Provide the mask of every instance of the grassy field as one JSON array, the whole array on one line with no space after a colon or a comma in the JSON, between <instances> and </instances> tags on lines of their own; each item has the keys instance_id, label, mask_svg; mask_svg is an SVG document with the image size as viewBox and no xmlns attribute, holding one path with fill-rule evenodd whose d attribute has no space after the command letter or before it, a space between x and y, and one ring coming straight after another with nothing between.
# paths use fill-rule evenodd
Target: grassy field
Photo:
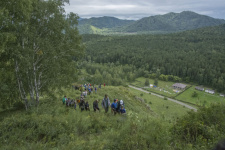
<instances>
[{"instance_id":1,"label":"grassy field","mask_svg":"<svg viewBox=\"0 0 225 150\"><path fill-rule=\"evenodd\" d=\"M176 97L176 99L191 103L201 106L209 106L211 104L221 102L221 103L225 103L225 98L220 96L219 95L218 93L214 94L210 94L203 91L201 91L195 90L195 86L192 86L192 87L186 90L181 94ZM198 95L197 97L192 97L192 95L195 91Z\"/></svg>"},{"instance_id":2,"label":"grassy field","mask_svg":"<svg viewBox=\"0 0 225 150\"><path fill-rule=\"evenodd\" d=\"M155 88L150 88L148 85L147 87L145 85L146 78L142 77L139 78L138 78L132 83L131 84L136 86L138 87L146 87L146 88L144 89L150 92L154 92L168 97L174 97L178 94L174 92L172 86L175 83L173 82L169 82L158 80L158 86ZM153 79L149 79L150 84L154 84L154 80Z\"/></svg>"},{"instance_id":3,"label":"grassy field","mask_svg":"<svg viewBox=\"0 0 225 150\"><path fill-rule=\"evenodd\" d=\"M170 101L166 100L163 99L156 96L139 91L132 88L130 88L129 91L138 97L139 97L145 100L146 103L150 106L152 111L160 118L164 118L166 120L171 120L175 121L178 118L186 114L188 112L186 111L191 111L190 109L186 108L185 107Z\"/></svg>"}]
</instances>

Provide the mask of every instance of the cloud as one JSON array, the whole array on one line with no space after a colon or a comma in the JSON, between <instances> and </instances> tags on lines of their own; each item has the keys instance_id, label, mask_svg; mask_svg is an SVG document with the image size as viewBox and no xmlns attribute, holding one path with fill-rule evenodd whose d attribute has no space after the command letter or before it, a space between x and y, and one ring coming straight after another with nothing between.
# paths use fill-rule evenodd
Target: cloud
<instances>
[{"instance_id":1,"label":"cloud","mask_svg":"<svg viewBox=\"0 0 225 150\"><path fill-rule=\"evenodd\" d=\"M65 5L65 9L67 13L72 12L77 13L80 17L85 18L105 16L113 16L122 19L131 19L136 20L141 18L150 16L154 15L165 14L171 12L176 12L176 13L188 10L193 11L200 14L211 16L211 17L225 19L225 0L182 0L138 0L94 0L88 1L80 0L70 0L70 5Z\"/></svg>"}]
</instances>

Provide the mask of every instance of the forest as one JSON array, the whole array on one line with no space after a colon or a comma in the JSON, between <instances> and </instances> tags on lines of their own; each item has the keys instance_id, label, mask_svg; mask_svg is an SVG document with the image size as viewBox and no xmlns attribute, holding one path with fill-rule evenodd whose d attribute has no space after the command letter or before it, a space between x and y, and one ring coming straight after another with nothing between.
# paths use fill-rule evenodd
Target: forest
<instances>
[{"instance_id":1,"label":"forest","mask_svg":"<svg viewBox=\"0 0 225 150\"><path fill-rule=\"evenodd\" d=\"M134 66L133 68L143 69L148 75L160 71L160 74L178 76L186 83L194 82L200 85L206 85L212 87L220 92L225 92L225 65L224 67L225 59L225 25L222 25L214 27L208 27L195 30L177 33L160 35L144 35L114 36L92 35L83 35L83 41L86 47L86 53L85 60L97 63L113 63L116 65L124 65L128 64Z\"/></svg>"}]
</instances>

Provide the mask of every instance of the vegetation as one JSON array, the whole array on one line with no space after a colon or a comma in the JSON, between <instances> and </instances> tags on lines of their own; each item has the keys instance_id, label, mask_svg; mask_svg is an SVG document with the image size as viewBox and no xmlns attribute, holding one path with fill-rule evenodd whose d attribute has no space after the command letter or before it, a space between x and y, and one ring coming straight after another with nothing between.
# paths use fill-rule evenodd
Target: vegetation
<instances>
[{"instance_id":1,"label":"vegetation","mask_svg":"<svg viewBox=\"0 0 225 150\"><path fill-rule=\"evenodd\" d=\"M193 86L191 87L181 94L176 97L176 99L191 103L201 106L203 106L204 105L208 107L209 106L212 104L219 103L217 102L221 103L225 103L225 98L220 96L219 95L218 93L214 94L207 93L203 91L201 91L195 90L195 86ZM197 97L192 97L192 95L195 91L197 93Z\"/></svg>"},{"instance_id":2,"label":"vegetation","mask_svg":"<svg viewBox=\"0 0 225 150\"><path fill-rule=\"evenodd\" d=\"M225 59L225 25L165 35L147 35L113 36L83 35L83 43L78 31L78 16L72 13L65 15L64 4L70 2L66 0L50 0L46 1L40 0L9 0L0 2L0 22L1 26L0 43L0 88L1 92L0 99L1 104L0 115L0 141L1 149L169 149L186 150L194 149L199 150L212 149L215 144L225 136L225 103L224 98L217 95L211 95L204 92L194 90L193 86L177 96L171 87L174 82L196 83L210 86L220 92L225 92L225 69L224 65ZM142 19L136 22L121 20L114 18L102 17L103 22L99 25L98 18L79 20L87 32L100 33L117 31L136 32L148 31L159 32L171 32L201 27L202 25L213 25L223 23L223 20L217 20L189 12L183 12L179 14L171 13L164 16L158 16ZM66 95L73 99L79 99L82 91L74 90L73 84L79 85L89 83L96 86L100 84L105 84L94 93L89 94L85 99L90 105L91 111L81 112L79 108L67 107L62 104L62 97ZM116 99L123 100L125 104L126 114L122 115L118 114L106 113L100 108L101 112L94 112L92 106L93 100L99 100L99 107L105 93L109 96L110 100ZM176 96L177 99L202 106L196 113L185 107L166 99L167 97L159 98L150 93L144 93L128 87L128 83L147 88L147 90L167 96ZM183 18L187 21L180 24L178 29L175 25ZM187 22L188 18L195 16L194 20ZM189 28L185 28L188 23L194 24ZM151 83L158 87L148 88ZM203 24L197 22L203 18ZM84 56L84 44L87 48ZM155 22L152 27L147 24ZM208 19L209 24L204 23Z\"/></svg>"},{"instance_id":3,"label":"vegetation","mask_svg":"<svg viewBox=\"0 0 225 150\"><path fill-rule=\"evenodd\" d=\"M112 63L119 65L124 65L128 64L134 66L141 76L147 77L153 73L157 74L157 70L160 70L160 74L177 76L185 82L194 82L203 85L208 85L221 92L225 91L225 70L224 66L225 50L224 51L225 43L225 26L223 25L216 27L211 27L200 29L193 31L188 31L180 33L163 35L144 35L122 36L111 36L89 35L84 36L83 40L87 47L86 51L87 55L86 59L92 62L99 63Z\"/></svg>"},{"instance_id":4,"label":"vegetation","mask_svg":"<svg viewBox=\"0 0 225 150\"><path fill-rule=\"evenodd\" d=\"M124 100L127 112L126 116L106 114L101 109L100 113L94 113L92 107L90 112L81 112L77 106L77 109L65 107L60 99L64 96L57 91L53 94L58 98L54 99L49 96L41 98L39 107L25 112L24 109L13 111L9 113L1 112L0 118L1 122L0 141L2 149L13 149L15 146L21 149L50 149L54 148L67 149L112 149L116 147L118 149L125 149L129 146L129 149L210 149L224 136L224 106L217 105L200 110L196 113L192 112L187 113L188 109L173 103L145 93L141 99L146 99L146 103L136 99L140 92L133 89L127 89L123 87L113 87L109 86L103 89L98 90L97 94L88 95L86 99L91 105L94 99L101 100L105 93L109 94L110 99L117 98ZM75 91L71 89L64 89L64 94L73 98L80 95L80 91ZM150 110L145 106L150 102Z\"/></svg>"},{"instance_id":5,"label":"vegetation","mask_svg":"<svg viewBox=\"0 0 225 150\"><path fill-rule=\"evenodd\" d=\"M34 0L24 1L26 0L19 1L9 0L9 1L0 1L1 14L5 17L1 21L1 32L3 32L3 39L10 39L6 42L5 40L0 53L1 63L3 70L1 78L3 81L1 87L6 94L0 96L5 100L1 101L2 106L13 105L7 101L19 100L23 100L25 105L26 109L36 101L36 105L38 105L40 96L42 92L51 93L51 90L61 87L63 83L71 84L71 83L75 77L75 66L76 64L74 60L78 60L78 56L82 56L83 48L81 41L81 38L76 27L74 27L77 23L78 15L71 13L66 16L63 7L66 0L58 1L44 1ZM8 76L5 80L3 76ZM54 82L56 78L58 82ZM11 89L12 86L13 92Z\"/></svg>"}]
</instances>

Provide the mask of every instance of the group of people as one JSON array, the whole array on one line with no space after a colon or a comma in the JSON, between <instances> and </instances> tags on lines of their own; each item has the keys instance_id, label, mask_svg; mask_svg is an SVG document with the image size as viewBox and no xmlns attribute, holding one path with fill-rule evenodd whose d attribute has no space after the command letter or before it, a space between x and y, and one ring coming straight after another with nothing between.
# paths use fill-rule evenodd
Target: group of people
<instances>
[{"instance_id":1,"label":"group of people","mask_svg":"<svg viewBox=\"0 0 225 150\"><path fill-rule=\"evenodd\" d=\"M100 90L102 85L101 84L97 85L93 85L92 87L91 83L87 83L89 84L83 84L79 86L71 86L75 88L75 90L80 90L81 92L81 96L87 97L85 96L89 95L94 92L97 93L97 86ZM104 88L106 84L104 82L103 86L104 84Z\"/></svg>"},{"instance_id":2,"label":"group of people","mask_svg":"<svg viewBox=\"0 0 225 150\"><path fill-rule=\"evenodd\" d=\"M105 111L106 114L109 110L111 107L111 111L114 115L118 113L119 114L125 114L126 112L123 100L118 101L118 99L114 99L114 101L111 105L109 98L107 94L105 94L105 97L103 99L101 104ZM64 96L62 100L64 106L66 104L67 107L74 107L75 111L76 109L77 104L81 110L81 112L85 110L88 111L90 111L89 103L86 101L85 103L85 99L83 95L80 98L80 100L78 97L76 101L72 99L71 101L71 99ZM99 107L98 106L99 101L97 100L96 99L93 103L93 108L94 112L99 111L100 111Z\"/></svg>"}]
</instances>

